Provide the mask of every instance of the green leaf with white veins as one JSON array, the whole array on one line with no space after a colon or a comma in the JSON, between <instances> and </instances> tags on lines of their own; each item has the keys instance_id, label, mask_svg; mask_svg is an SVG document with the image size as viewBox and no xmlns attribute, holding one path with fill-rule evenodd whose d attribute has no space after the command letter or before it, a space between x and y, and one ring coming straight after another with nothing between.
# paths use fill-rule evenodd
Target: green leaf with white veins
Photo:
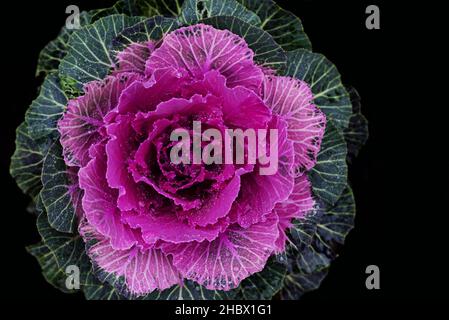
<instances>
[{"instance_id":1,"label":"green leaf with white veins","mask_svg":"<svg viewBox=\"0 0 449 320\"><path fill-rule=\"evenodd\" d=\"M84 295L87 300L127 300L121 296L116 289L107 283L103 283L96 278L92 269L87 275L85 285L84 283L83 289Z\"/></svg>"},{"instance_id":2,"label":"green leaf with white veins","mask_svg":"<svg viewBox=\"0 0 449 320\"><path fill-rule=\"evenodd\" d=\"M301 20L292 13L283 9L271 0L237 0L244 6L258 15L261 21L259 26L264 30L270 34L273 38L284 50L288 51L300 48L311 50L312 47L309 39L305 33L303 27Z\"/></svg>"},{"instance_id":3,"label":"green leaf with white veins","mask_svg":"<svg viewBox=\"0 0 449 320\"><path fill-rule=\"evenodd\" d=\"M66 293L76 292L74 290L70 290L66 288L65 283L67 276L63 270L59 267L55 256L53 252L48 248L43 241L42 242L26 247L27 251L36 258L41 268L43 275L47 282L51 284L55 287Z\"/></svg>"},{"instance_id":4,"label":"green leaf with white veins","mask_svg":"<svg viewBox=\"0 0 449 320\"><path fill-rule=\"evenodd\" d=\"M285 52L282 49L272 38L269 34L258 27L249 24L235 17L225 16L215 16L217 17L208 18L201 21L200 22L210 25L218 29L227 30L244 38L248 45L248 47L252 49L254 53L254 59L258 64L267 68L279 70L281 71L285 69L287 61Z\"/></svg>"},{"instance_id":5,"label":"green leaf with white veins","mask_svg":"<svg viewBox=\"0 0 449 320\"><path fill-rule=\"evenodd\" d=\"M332 121L340 132L348 127L349 121L352 114L352 107L349 95L341 81L341 77L335 66L325 57L321 54L316 53L303 49L299 49L293 51L287 52L287 68L285 75L297 78L304 81L310 85L314 96L314 102L325 114L328 120Z\"/></svg>"},{"instance_id":6,"label":"green leaf with white veins","mask_svg":"<svg viewBox=\"0 0 449 320\"><path fill-rule=\"evenodd\" d=\"M151 17L155 16L176 17L181 12L181 8L183 0L121 0L117 2L112 7L98 10L97 14L93 18L94 21L98 19L109 15L116 14L124 14L130 16L138 16Z\"/></svg>"},{"instance_id":7,"label":"green leaf with white veins","mask_svg":"<svg viewBox=\"0 0 449 320\"><path fill-rule=\"evenodd\" d=\"M355 204L353 194L349 186L347 186L335 204L331 206L320 206L320 214L312 217L315 221L311 222L316 226L314 234L308 233L311 237L310 243L304 246L302 240L298 243L296 238L290 236L290 244L287 250L287 254L289 265L289 272L285 278L284 285L281 291L281 297L284 299L299 299L304 293L318 288L321 282L324 278L333 259L337 258L339 248L344 242L347 235L354 225L355 211ZM308 220L307 216L305 217L296 221Z\"/></svg>"},{"instance_id":8,"label":"green leaf with white veins","mask_svg":"<svg viewBox=\"0 0 449 320\"><path fill-rule=\"evenodd\" d=\"M140 300L225 300L234 299L235 294L235 290L225 291L213 290L209 290L194 282L186 279L182 285L176 285L170 288L160 291L157 290L144 297L138 298Z\"/></svg>"},{"instance_id":9,"label":"green leaf with white veins","mask_svg":"<svg viewBox=\"0 0 449 320\"><path fill-rule=\"evenodd\" d=\"M67 266L73 265L78 267L80 271L80 282L81 284L85 283L86 276L91 267L89 260L85 252L84 242L78 234L59 232L50 226L47 218L47 214L44 212L37 217L37 225L38 231L42 238L43 243L47 246L48 250L54 255L55 261L58 269L65 270Z\"/></svg>"},{"instance_id":10,"label":"green leaf with white veins","mask_svg":"<svg viewBox=\"0 0 449 320\"><path fill-rule=\"evenodd\" d=\"M122 31L113 41L111 50L115 53L120 52L133 43L143 42L153 40L159 40L166 34L176 29L180 26L178 21L172 18L168 18L160 16L156 16L151 18L146 19Z\"/></svg>"},{"instance_id":11,"label":"green leaf with white veins","mask_svg":"<svg viewBox=\"0 0 449 320\"><path fill-rule=\"evenodd\" d=\"M67 52L67 48L69 36L75 30L63 27L57 37L57 38L48 43L40 53L36 72L36 76L42 73L47 74L57 71L60 62ZM80 26L82 27L89 24L94 13L94 11L89 12L80 12Z\"/></svg>"},{"instance_id":12,"label":"green leaf with white veins","mask_svg":"<svg viewBox=\"0 0 449 320\"><path fill-rule=\"evenodd\" d=\"M201 20L217 16L224 16L235 17L249 24L256 25L260 25L260 20L258 16L238 2L234 0L185 0L182 6L180 15L179 16L179 20L181 23L190 25L197 23Z\"/></svg>"},{"instance_id":13,"label":"green leaf with white veins","mask_svg":"<svg viewBox=\"0 0 449 320\"><path fill-rule=\"evenodd\" d=\"M80 210L81 202L81 191L78 190L76 172L69 171L62 157L62 148L58 140L56 141L49 150L44 160L42 175L43 188L40 194L40 196L47 212L50 225L58 231L63 232L73 232L76 228L76 211Z\"/></svg>"},{"instance_id":14,"label":"green leaf with white veins","mask_svg":"<svg viewBox=\"0 0 449 320\"><path fill-rule=\"evenodd\" d=\"M111 287L109 284L100 282L94 274L94 269L86 253L84 240L78 234L64 233L59 232L52 228L48 222L46 213L44 212L38 216L37 223L38 230L42 238L42 242L27 248L32 255L36 257L41 266L44 276L48 282L65 292L68 290L65 285L66 276L65 271L68 266L75 266L79 268L79 277L80 289L82 289L87 299L100 300L98 299L113 300L124 299L118 293L115 288Z\"/></svg>"},{"instance_id":15,"label":"green leaf with white veins","mask_svg":"<svg viewBox=\"0 0 449 320\"><path fill-rule=\"evenodd\" d=\"M16 129L16 139L15 143L16 147L15 151L11 159L10 170L11 176L15 179L17 184L22 191L32 197L37 196L42 186L41 181L41 176L44 153L40 148L38 143L34 140L28 131L28 127L25 121Z\"/></svg>"},{"instance_id":16,"label":"green leaf with white veins","mask_svg":"<svg viewBox=\"0 0 449 320\"><path fill-rule=\"evenodd\" d=\"M338 131L331 121L327 121L326 128L323 138L320 151L319 151L316 164L308 174L311 182L314 194L327 203L327 204L332 205L337 201L347 184L347 166L346 162L347 148L343 135Z\"/></svg>"},{"instance_id":17,"label":"green leaf with white veins","mask_svg":"<svg viewBox=\"0 0 449 320\"><path fill-rule=\"evenodd\" d=\"M291 245L294 245L296 250L300 251L307 247L311 244L313 237L316 232L317 226L317 222L321 216L322 212L318 210L314 210L306 215L300 219L295 219L292 224L292 227L288 231L288 237L291 241L290 242Z\"/></svg>"},{"instance_id":18,"label":"green leaf with white veins","mask_svg":"<svg viewBox=\"0 0 449 320\"><path fill-rule=\"evenodd\" d=\"M351 100L353 108L353 114L350 119L349 126L344 131L344 136L347 143L348 149L348 154L347 159L349 163L355 158L362 147L367 141L369 136L368 124L367 120L361 112L361 100L360 96L355 88L351 87L348 90Z\"/></svg>"},{"instance_id":19,"label":"green leaf with white veins","mask_svg":"<svg viewBox=\"0 0 449 320\"><path fill-rule=\"evenodd\" d=\"M68 100L66 95L61 87L60 81L57 75L52 73L52 74L47 75L41 87L39 96L34 100L28 110L27 110L25 118L28 126L28 131L33 138L40 138L52 134L53 137L58 136L57 127L57 122L62 115L66 107L67 101Z\"/></svg>"},{"instance_id":20,"label":"green leaf with white veins","mask_svg":"<svg viewBox=\"0 0 449 320\"><path fill-rule=\"evenodd\" d=\"M26 248L38 261L41 266L44 277L54 286L65 292L69 291L64 284L67 277L65 271L68 266L75 266L79 268L79 275L80 287L83 291L86 299L99 300L118 300L123 299L113 287L106 283L100 282L94 274L94 269L87 254L86 256L85 244L79 234L61 233L52 228L48 222L46 212L39 214L37 221L38 230L42 238L42 242Z\"/></svg>"},{"instance_id":21,"label":"green leaf with white veins","mask_svg":"<svg viewBox=\"0 0 449 320\"><path fill-rule=\"evenodd\" d=\"M147 17L158 16L156 15L163 16L176 16L180 14L183 0L124 0L127 2L133 4L137 7L139 12L143 15Z\"/></svg>"},{"instance_id":22,"label":"green leaf with white veins","mask_svg":"<svg viewBox=\"0 0 449 320\"><path fill-rule=\"evenodd\" d=\"M124 29L142 21L142 17L128 17L124 15L112 15L100 19L90 25L75 31L71 34L67 48L67 54L61 62L59 66L59 72L60 76L68 77L74 81L80 90L85 83L95 80L102 80L108 73L111 68L115 66L114 58L109 50L113 39Z\"/></svg>"},{"instance_id":23,"label":"green leaf with white veins","mask_svg":"<svg viewBox=\"0 0 449 320\"><path fill-rule=\"evenodd\" d=\"M336 255L339 246L343 245L345 239L349 232L353 229L356 210L354 195L350 187L347 185L340 197L334 205L327 208L324 213L320 218L317 224L317 233L320 237L322 243Z\"/></svg>"},{"instance_id":24,"label":"green leaf with white veins","mask_svg":"<svg viewBox=\"0 0 449 320\"><path fill-rule=\"evenodd\" d=\"M328 272L328 269L324 269L310 274L299 273L295 273L287 275L280 295L282 300L297 300L301 298L303 294L313 290L318 289L322 281L326 276Z\"/></svg>"},{"instance_id":25,"label":"green leaf with white veins","mask_svg":"<svg viewBox=\"0 0 449 320\"><path fill-rule=\"evenodd\" d=\"M234 299L255 300L270 300L282 287L287 269L286 264L277 261L274 256L270 258L262 271L254 274L249 277L244 279L237 290L237 295Z\"/></svg>"}]
</instances>

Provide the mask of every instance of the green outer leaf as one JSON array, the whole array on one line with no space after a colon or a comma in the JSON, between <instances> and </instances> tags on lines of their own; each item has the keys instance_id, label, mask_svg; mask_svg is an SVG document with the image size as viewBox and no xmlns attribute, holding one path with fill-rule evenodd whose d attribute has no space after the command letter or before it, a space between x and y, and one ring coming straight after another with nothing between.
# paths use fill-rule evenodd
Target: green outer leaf
<instances>
[{"instance_id":1,"label":"green outer leaf","mask_svg":"<svg viewBox=\"0 0 449 320\"><path fill-rule=\"evenodd\" d=\"M34 212L36 215L37 216L43 212L45 212L45 207L42 200L40 193L36 196L35 205L35 210Z\"/></svg>"},{"instance_id":2,"label":"green outer leaf","mask_svg":"<svg viewBox=\"0 0 449 320\"><path fill-rule=\"evenodd\" d=\"M251 300L270 300L281 288L283 284L287 269L286 264L279 262L273 255L269 260L262 271L251 276L242 281L237 290L237 295L234 299Z\"/></svg>"},{"instance_id":3,"label":"green outer leaf","mask_svg":"<svg viewBox=\"0 0 449 320\"><path fill-rule=\"evenodd\" d=\"M65 292L69 291L65 286L65 281L66 277L64 271L67 266L72 265L77 265L80 269L80 283L86 299L91 300L127 300L128 298L122 296L116 288L108 282L114 279L110 275L105 283L98 279L99 271L91 265L91 263L85 252L85 244L79 235L76 235L58 232L49 225L46 214L44 213L38 216L38 229L43 239L43 242L29 247L29 252L37 258L43 270L43 273L48 282ZM235 291L224 292L208 290L190 281L186 281L182 287L178 285L161 292L156 291L144 297L128 297L132 299L143 300L172 300L176 299L191 300L191 299L198 300L231 299L235 296ZM124 280L121 278L114 281L120 282ZM103 277L107 276L104 272ZM117 287L121 284L116 283Z\"/></svg>"},{"instance_id":4,"label":"green outer leaf","mask_svg":"<svg viewBox=\"0 0 449 320\"><path fill-rule=\"evenodd\" d=\"M316 165L308 173L312 186L313 191L315 195L329 204L332 205L338 200L346 185L347 177L347 167L346 160L347 150L346 143L342 135L329 120L326 125L326 129L319 153L318 153Z\"/></svg>"},{"instance_id":5,"label":"green outer leaf","mask_svg":"<svg viewBox=\"0 0 449 320\"><path fill-rule=\"evenodd\" d=\"M287 62L285 53L282 49L271 37L268 33L259 28L246 23L238 18L226 16L215 16L217 17L208 18L201 21L200 22L211 25L216 28L221 29L226 29L244 38L248 45L255 53L254 58L258 64L267 68L275 69L281 71L286 67L286 62Z\"/></svg>"},{"instance_id":6,"label":"green outer leaf","mask_svg":"<svg viewBox=\"0 0 449 320\"><path fill-rule=\"evenodd\" d=\"M109 300L124 299L118 295L115 289L106 284L101 283L95 276L93 270L90 260L86 255L84 242L78 234L61 233L52 228L48 222L46 213L44 212L38 216L37 223L38 230L42 238L42 242L27 248L30 253L36 257L42 269L44 276L48 282L55 286L64 292L75 292L66 288L65 283L66 276L65 271L66 267L70 265L74 265L78 267L80 271L80 285L85 295L86 299L105 299Z\"/></svg>"},{"instance_id":7,"label":"green outer leaf","mask_svg":"<svg viewBox=\"0 0 449 320\"><path fill-rule=\"evenodd\" d=\"M316 232L313 238L311 244L300 252L295 261L296 265L295 267L299 269L301 273L310 274L319 271L324 270L329 267L331 262L334 257L333 255L328 256L328 255L317 248L322 245L319 238L319 234Z\"/></svg>"},{"instance_id":8,"label":"green outer leaf","mask_svg":"<svg viewBox=\"0 0 449 320\"><path fill-rule=\"evenodd\" d=\"M182 286L176 285L172 287L161 292L160 291L156 291L146 296L138 299L141 300L227 300L234 299L235 294L235 290L227 291L209 290L194 282L189 280L185 280Z\"/></svg>"},{"instance_id":9,"label":"green outer leaf","mask_svg":"<svg viewBox=\"0 0 449 320\"><path fill-rule=\"evenodd\" d=\"M64 271L67 266L72 265L78 266L80 271L80 289L83 290L86 299L97 299L113 300L124 299L118 295L116 290L107 284L101 283L95 276L90 260L87 256L85 250L85 244L79 235L75 234L61 233L52 228L48 222L45 212L39 215L37 222L38 230L42 237L43 241L36 245L29 247L30 253L37 258L43 270L44 277L52 284L64 292L74 292L74 290L68 290L65 285L66 276Z\"/></svg>"},{"instance_id":10,"label":"green outer leaf","mask_svg":"<svg viewBox=\"0 0 449 320\"><path fill-rule=\"evenodd\" d=\"M348 152L347 161L351 162L353 158L357 157L358 154L363 145L367 142L369 135L368 122L361 112L360 96L356 90L352 87L348 89L350 95L353 108L353 114L350 119L349 126L344 131L344 136L347 143L348 148Z\"/></svg>"},{"instance_id":11,"label":"green outer leaf","mask_svg":"<svg viewBox=\"0 0 449 320\"><path fill-rule=\"evenodd\" d=\"M248 9L256 13L259 17L261 21L260 27L271 35L273 38L284 50L289 51L300 48L311 50L312 48L311 42L305 33L303 27L301 20L292 13L281 8L273 0L237 0Z\"/></svg>"},{"instance_id":12,"label":"green outer leaf","mask_svg":"<svg viewBox=\"0 0 449 320\"><path fill-rule=\"evenodd\" d=\"M42 175L43 188L40 195L48 216L48 220L51 226L58 231L63 232L71 232L75 231L76 225L76 217L74 205L72 203L72 198L69 191L71 183L69 180L68 170L62 157L62 148L59 141L55 141L49 150L44 160Z\"/></svg>"},{"instance_id":13,"label":"green outer leaf","mask_svg":"<svg viewBox=\"0 0 449 320\"><path fill-rule=\"evenodd\" d=\"M340 246L344 244L345 238L349 232L354 226L354 221L356 210L355 200L351 188L347 186L338 200L333 206L327 208L324 213L320 218L317 224L317 232L320 237L321 242L329 249L336 254Z\"/></svg>"},{"instance_id":14,"label":"green outer leaf","mask_svg":"<svg viewBox=\"0 0 449 320\"><path fill-rule=\"evenodd\" d=\"M126 300L119 294L115 288L111 286L107 283L103 283L97 279L93 272L89 272L85 283L83 287L83 291L86 299L89 300Z\"/></svg>"},{"instance_id":15,"label":"green outer leaf","mask_svg":"<svg viewBox=\"0 0 449 320\"><path fill-rule=\"evenodd\" d=\"M39 55L36 73L37 77L40 73L47 74L54 72L57 72L59 64L62 59L66 54L68 41L70 35L74 30L63 27L57 37L57 38L48 43L40 53ZM80 26L82 27L89 24L91 20L94 11L89 12L80 12Z\"/></svg>"},{"instance_id":16,"label":"green outer leaf","mask_svg":"<svg viewBox=\"0 0 449 320\"><path fill-rule=\"evenodd\" d=\"M174 17L179 15L181 11L182 0L128 0L128 2L135 2L137 7L144 16L148 17L157 16L157 15L162 16L172 16Z\"/></svg>"},{"instance_id":17,"label":"green outer leaf","mask_svg":"<svg viewBox=\"0 0 449 320\"><path fill-rule=\"evenodd\" d=\"M318 220L323 212L315 210L308 214L302 219L297 219L293 221L293 225L289 230L290 245L294 246L297 251L300 251L305 249L311 244L317 229L316 225Z\"/></svg>"},{"instance_id":18,"label":"green outer leaf","mask_svg":"<svg viewBox=\"0 0 449 320\"><path fill-rule=\"evenodd\" d=\"M28 128L26 122L22 122L16 130L16 142L15 140L16 147L15 151L11 158L10 171L11 176L15 179L18 186L24 193L28 194L33 198L37 196L42 186L41 181L41 175L44 153L39 146L39 145L31 136L28 131Z\"/></svg>"},{"instance_id":19,"label":"green outer leaf","mask_svg":"<svg viewBox=\"0 0 449 320\"><path fill-rule=\"evenodd\" d=\"M129 0L131 1L124 0L120 0L115 3L112 7L99 9L97 11L92 18L92 23L100 19L111 15L122 14L129 16L139 16L141 15L136 4L143 2L140 0Z\"/></svg>"},{"instance_id":20,"label":"green outer leaf","mask_svg":"<svg viewBox=\"0 0 449 320\"><path fill-rule=\"evenodd\" d=\"M65 293L72 293L75 291L67 289L65 285L66 275L63 270L59 268L57 263L56 258L52 251L46 246L44 242L40 242L40 243L26 247L27 251L36 258L42 270L42 273L47 282L59 289Z\"/></svg>"},{"instance_id":21,"label":"green outer leaf","mask_svg":"<svg viewBox=\"0 0 449 320\"><path fill-rule=\"evenodd\" d=\"M327 207L322 205L319 210L325 210L316 215L312 216L311 224L316 226L315 231L309 244L303 242L299 242L294 237L290 237L291 245L289 246L287 255L289 260L289 272L285 278L284 285L280 295L284 299L299 299L304 293L318 288L321 282L326 275L332 260L338 256L338 251L341 245L343 245L345 238L354 225L355 209L355 204L353 194L348 185L337 202L332 206ZM311 217L305 217L306 220Z\"/></svg>"},{"instance_id":22,"label":"green outer leaf","mask_svg":"<svg viewBox=\"0 0 449 320\"><path fill-rule=\"evenodd\" d=\"M37 225L38 231L42 238L45 244L54 255L59 268L64 270L68 265L77 265L80 269L80 275L87 270L90 269L90 265L86 265L86 257L84 243L79 234L67 233L63 233L56 230L49 224L47 214L44 212L39 215L37 219ZM84 278L82 275L81 283L83 283Z\"/></svg>"},{"instance_id":23,"label":"green outer leaf","mask_svg":"<svg viewBox=\"0 0 449 320\"><path fill-rule=\"evenodd\" d=\"M301 298L304 293L318 289L322 281L326 276L329 270L325 269L310 274L298 273L293 273L286 276L283 289L281 291L281 299L286 300L297 300Z\"/></svg>"},{"instance_id":24,"label":"green outer leaf","mask_svg":"<svg viewBox=\"0 0 449 320\"><path fill-rule=\"evenodd\" d=\"M77 88L81 89L84 83L94 80L102 80L108 73L111 67L115 65L113 58L109 50L113 39L123 30L141 21L142 17L128 17L124 15L113 15L102 18L91 24L72 33L69 39L67 54L61 62L59 66L59 73L61 77L67 77L73 79L76 83Z\"/></svg>"},{"instance_id":25,"label":"green outer leaf","mask_svg":"<svg viewBox=\"0 0 449 320\"><path fill-rule=\"evenodd\" d=\"M176 19L157 16L142 21L136 24L131 27L124 29L114 40L112 44L112 51L116 53L124 49L132 43L137 42L143 42L151 40L159 40L166 34L174 30L180 26Z\"/></svg>"},{"instance_id":26,"label":"green outer leaf","mask_svg":"<svg viewBox=\"0 0 449 320\"><path fill-rule=\"evenodd\" d=\"M352 107L349 95L342 83L340 74L334 65L325 57L322 54L314 53L304 49L299 49L287 53L287 68L285 75L295 77L308 83L311 87L314 97L314 103L325 113L328 120L331 120L340 131L348 127L349 121L352 114Z\"/></svg>"},{"instance_id":27,"label":"green outer leaf","mask_svg":"<svg viewBox=\"0 0 449 320\"><path fill-rule=\"evenodd\" d=\"M28 131L35 139L44 137L51 134L54 136L58 136L57 129L57 122L62 115L66 107L67 101L67 97L61 87L60 81L57 75L53 74L49 74L45 79L41 88L39 96L34 100L28 110L27 110L25 118L28 126Z\"/></svg>"},{"instance_id":28,"label":"green outer leaf","mask_svg":"<svg viewBox=\"0 0 449 320\"><path fill-rule=\"evenodd\" d=\"M93 18L93 22L103 17L115 14L124 14L130 16L143 16L147 17L160 16L176 17L181 11L181 5L182 1L174 0L119 0L115 5L110 8L103 9L99 10L97 14Z\"/></svg>"},{"instance_id":29,"label":"green outer leaf","mask_svg":"<svg viewBox=\"0 0 449 320\"><path fill-rule=\"evenodd\" d=\"M80 284L83 288L91 274L92 267L88 258L85 252L85 248L84 243L80 236L76 234L62 233L57 231L50 226L45 211L37 217L37 227L43 241L27 248L30 253L35 256L41 266L44 276L48 282L55 286L64 292L71 292L75 291L66 288L65 283L66 278L65 271L68 266L73 265L78 267L80 271Z\"/></svg>"},{"instance_id":30,"label":"green outer leaf","mask_svg":"<svg viewBox=\"0 0 449 320\"><path fill-rule=\"evenodd\" d=\"M344 131L344 136L348 146L348 161L352 161L352 159L358 156L358 154L362 147L367 141L369 136L368 125L368 121L362 113L356 113L351 116L349 126Z\"/></svg>"},{"instance_id":31,"label":"green outer leaf","mask_svg":"<svg viewBox=\"0 0 449 320\"><path fill-rule=\"evenodd\" d=\"M238 2L234 0L185 0L182 6L180 15L178 16L181 23L189 25L197 23L204 19L219 16L231 16L239 19L249 24L255 25L259 25L261 22L258 16Z\"/></svg>"}]
</instances>

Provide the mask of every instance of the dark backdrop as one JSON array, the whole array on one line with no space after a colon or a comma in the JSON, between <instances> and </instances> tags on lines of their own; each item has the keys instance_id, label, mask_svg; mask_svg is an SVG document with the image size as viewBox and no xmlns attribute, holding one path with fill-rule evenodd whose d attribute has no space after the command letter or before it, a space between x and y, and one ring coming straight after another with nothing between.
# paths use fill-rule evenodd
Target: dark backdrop
<instances>
[{"instance_id":1,"label":"dark backdrop","mask_svg":"<svg viewBox=\"0 0 449 320\"><path fill-rule=\"evenodd\" d=\"M343 77L343 83L356 87L362 98L362 111L369 121L370 139L350 168L349 173L357 203L356 227L349 235L339 258L333 263L328 277L324 280L320 289L305 296L303 301L346 299L366 300L388 298L438 297L438 293L429 285L431 280L423 280L422 272L429 274L425 260L430 253L424 252L426 237L416 230L407 230L408 222L419 216L421 205L426 213L429 207L420 203L418 198L426 196L426 188L413 187L420 169L411 164L406 150L411 143L404 133L398 129L405 118L398 115L398 110L405 108L395 102L398 96L419 89L415 86L403 91L398 84L399 79L403 79L403 70L412 59L401 51L401 47L412 38L400 21L401 17L409 15L406 6L393 7L384 1L292 1L279 1L283 7L292 11L300 17L316 51L324 54L337 66ZM24 247L39 240L35 225L35 218L25 211L30 199L21 193L8 173L9 159L14 150L15 129L23 119L25 110L35 97L41 80L34 77L38 53L44 45L55 37L66 18L65 9L68 4L76 4L83 10L109 6L115 1L58 0L25 3L12 1L2 13L5 26L2 30L2 54L7 56L1 60L3 82L9 84L1 95L2 109L7 112L1 114L1 175L2 196L5 197L1 233L4 238L1 259L3 269L1 281L13 298L20 298L69 300L83 300L82 294L66 295L46 283L34 258L27 254ZM365 287L365 267L371 264L379 265L381 273L381 290L368 291ZM381 30L366 30L365 25L365 9L370 3L380 6ZM424 230L432 226L424 219L419 224ZM416 107L409 103L407 108L411 112ZM12 22L16 17L20 17L20 24ZM402 236L412 231L412 238ZM403 80L411 84L411 78Z\"/></svg>"}]
</instances>

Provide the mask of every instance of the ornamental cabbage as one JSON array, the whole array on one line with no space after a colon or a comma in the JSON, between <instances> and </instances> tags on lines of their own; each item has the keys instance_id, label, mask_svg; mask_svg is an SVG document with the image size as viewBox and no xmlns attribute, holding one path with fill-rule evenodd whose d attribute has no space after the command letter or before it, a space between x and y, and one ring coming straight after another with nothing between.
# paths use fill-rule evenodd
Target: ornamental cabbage
<instances>
[{"instance_id":1,"label":"ornamental cabbage","mask_svg":"<svg viewBox=\"0 0 449 320\"><path fill-rule=\"evenodd\" d=\"M169 1L163 5L157 1L121 0L112 8L82 14L83 28L74 31L63 29L59 37L44 49L39 60L38 72L46 75L40 94L27 111L25 122L18 128L15 153L12 159L11 172L21 189L32 196L42 242L27 248L38 260L48 281L65 292L65 267L74 265L80 268L82 290L89 299L266 299L278 294L285 299L294 299L319 286L347 233L352 229L355 210L353 196L347 181L347 163L367 138L366 121L358 109L351 106L351 97L342 84L336 68L322 55L313 53L299 19L270 1L225 0L219 7L214 1ZM267 164L259 162L174 162L173 152L178 144L171 135L178 130L193 134L193 147L195 151L195 122L221 133L255 130L258 142L262 132L276 132L276 140L263 140L270 159L275 156L277 169L269 174L260 174ZM240 145L245 161L254 152L260 152L262 145L252 146L248 137ZM184 146L190 159L191 139ZM229 157L234 160L237 147L237 142ZM208 148L202 139L199 147ZM221 143L216 151L223 152Z\"/></svg>"}]
</instances>

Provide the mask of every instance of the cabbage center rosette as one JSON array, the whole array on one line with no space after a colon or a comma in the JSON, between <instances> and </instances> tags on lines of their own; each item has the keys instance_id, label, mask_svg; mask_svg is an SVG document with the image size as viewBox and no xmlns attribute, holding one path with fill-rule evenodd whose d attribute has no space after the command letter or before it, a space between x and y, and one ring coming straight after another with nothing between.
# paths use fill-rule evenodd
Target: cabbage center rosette
<instances>
[{"instance_id":1,"label":"cabbage center rosette","mask_svg":"<svg viewBox=\"0 0 449 320\"><path fill-rule=\"evenodd\" d=\"M264 269L269 257L285 251L286 233L293 220L300 218L313 208L314 202L307 173L315 164L325 129L326 117L312 102L313 94L307 82L285 76L279 76L254 62L254 54L243 38L227 30L220 30L206 24L196 24L167 33L161 40L133 43L117 54L118 64L106 79L85 83L83 95L68 101L67 108L58 125L65 164L77 173L80 188L83 192L79 231L87 245L87 252L94 265L106 273L124 279L125 287L121 293L140 296L181 283L184 279L193 280L208 289L225 291L238 287L242 280ZM195 164L189 165L175 164L170 161L170 149L174 146L169 134L178 128L190 129L191 121L200 121L206 128L229 129L278 129L278 171L272 175L260 175L257 164Z\"/></svg>"}]
</instances>

